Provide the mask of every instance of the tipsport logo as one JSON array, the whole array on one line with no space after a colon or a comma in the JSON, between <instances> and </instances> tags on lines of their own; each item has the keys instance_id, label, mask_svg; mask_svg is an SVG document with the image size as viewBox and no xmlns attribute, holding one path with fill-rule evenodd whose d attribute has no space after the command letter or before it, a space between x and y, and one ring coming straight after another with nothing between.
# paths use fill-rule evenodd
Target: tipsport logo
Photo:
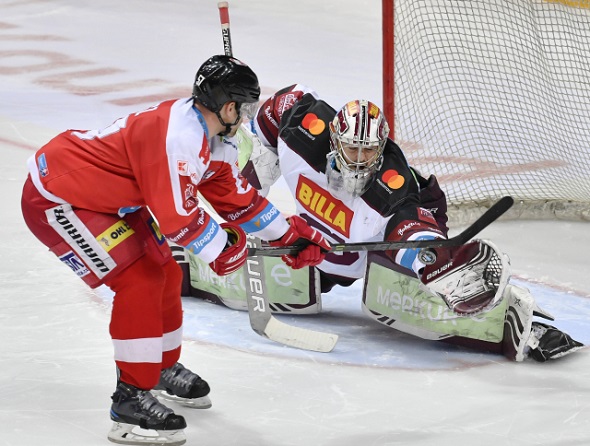
<instances>
[{"instance_id":1,"label":"tipsport logo","mask_svg":"<svg viewBox=\"0 0 590 446\"><path fill-rule=\"evenodd\" d=\"M302 127L307 130L313 135L316 136L320 134L325 130L326 126L325 122L317 117L314 113L309 113L305 115L302 121Z\"/></svg>"},{"instance_id":2,"label":"tipsport logo","mask_svg":"<svg viewBox=\"0 0 590 446\"><path fill-rule=\"evenodd\" d=\"M395 190L400 188L404 185L405 181L404 177L400 175L396 170L392 169L387 169L383 174L381 178L384 183L390 188Z\"/></svg>"}]
</instances>

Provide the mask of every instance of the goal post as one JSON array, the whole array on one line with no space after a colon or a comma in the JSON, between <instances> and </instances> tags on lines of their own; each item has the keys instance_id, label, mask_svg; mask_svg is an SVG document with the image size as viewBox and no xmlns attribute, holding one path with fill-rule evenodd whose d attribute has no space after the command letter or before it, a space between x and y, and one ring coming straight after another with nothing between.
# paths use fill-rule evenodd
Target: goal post
<instances>
[{"instance_id":1,"label":"goal post","mask_svg":"<svg viewBox=\"0 0 590 446\"><path fill-rule=\"evenodd\" d=\"M434 173L439 178L452 209L451 219L455 224L470 221L501 196L511 195L517 203L511 213L512 218L558 218L590 220L590 0L383 0L383 105L396 141L402 147L411 165L426 174Z\"/></svg>"}]
</instances>

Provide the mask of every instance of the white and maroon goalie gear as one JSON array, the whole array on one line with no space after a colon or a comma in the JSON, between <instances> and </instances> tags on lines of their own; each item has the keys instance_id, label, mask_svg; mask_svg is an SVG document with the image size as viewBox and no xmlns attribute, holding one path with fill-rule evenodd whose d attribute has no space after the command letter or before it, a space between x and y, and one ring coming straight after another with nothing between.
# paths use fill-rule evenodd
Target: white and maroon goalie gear
<instances>
[{"instance_id":1,"label":"white and maroon goalie gear","mask_svg":"<svg viewBox=\"0 0 590 446\"><path fill-rule=\"evenodd\" d=\"M510 276L509 258L498 250L496 246L488 241L477 240L458 247L448 248L439 248L435 249L436 257L435 262L424 267L421 277L422 283L426 285L429 291L433 292L441 297L454 313L465 316L471 316L493 309L501 300Z\"/></svg>"},{"instance_id":2,"label":"white and maroon goalie gear","mask_svg":"<svg viewBox=\"0 0 590 446\"><path fill-rule=\"evenodd\" d=\"M241 125L236 135L236 140L239 152L239 157L244 163L240 174L249 181L248 182L264 196L268 194L270 188L279 178L281 174L277 152L276 148L265 146L257 135L251 132L245 125Z\"/></svg>"}]
</instances>

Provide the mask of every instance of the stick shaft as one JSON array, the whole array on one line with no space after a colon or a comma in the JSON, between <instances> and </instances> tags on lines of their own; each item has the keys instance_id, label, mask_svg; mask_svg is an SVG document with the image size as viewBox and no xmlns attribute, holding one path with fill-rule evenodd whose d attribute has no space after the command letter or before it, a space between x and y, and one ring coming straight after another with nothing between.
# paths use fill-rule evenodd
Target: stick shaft
<instances>
[{"instance_id":1,"label":"stick shaft","mask_svg":"<svg viewBox=\"0 0 590 446\"><path fill-rule=\"evenodd\" d=\"M228 2L219 2L218 5L222 35L223 42L224 48L224 52L226 56L233 56L233 50L231 40L230 26L229 11L229 6Z\"/></svg>"},{"instance_id":2,"label":"stick shaft","mask_svg":"<svg viewBox=\"0 0 590 446\"><path fill-rule=\"evenodd\" d=\"M393 241L371 242L364 242L341 244L332 244L331 252L379 251L399 249L409 249L430 248L456 246L465 244L473 237L507 211L512 205L514 201L511 197L506 196L498 201L471 225L462 232L456 236L448 239L420 240L414 241ZM288 246L284 247L272 247L248 248L248 256L260 255L269 256L296 255L302 247L295 246Z\"/></svg>"}]
</instances>

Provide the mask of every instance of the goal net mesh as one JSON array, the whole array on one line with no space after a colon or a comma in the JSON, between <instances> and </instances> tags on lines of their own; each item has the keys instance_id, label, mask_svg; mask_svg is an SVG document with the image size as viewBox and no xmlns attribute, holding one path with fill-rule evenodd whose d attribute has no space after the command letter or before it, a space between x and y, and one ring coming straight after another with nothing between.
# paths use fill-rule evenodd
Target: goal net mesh
<instances>
[{"instance_id":1,"label":"goal net mesh","mask_svg":"<svg viewBox=\"0 0 590 446\"><path fill-rule=\"evenodd\" d=\"M513 0L395 0L394 40L395 44L395 139L405 152L410 163L424 174L434 173L439 179L454 211L450 218L456 222L470 221L501 196L510 195L517 201L511 217L590 219L590 0L569 1Z\"/></svg>"}]
</instances>

